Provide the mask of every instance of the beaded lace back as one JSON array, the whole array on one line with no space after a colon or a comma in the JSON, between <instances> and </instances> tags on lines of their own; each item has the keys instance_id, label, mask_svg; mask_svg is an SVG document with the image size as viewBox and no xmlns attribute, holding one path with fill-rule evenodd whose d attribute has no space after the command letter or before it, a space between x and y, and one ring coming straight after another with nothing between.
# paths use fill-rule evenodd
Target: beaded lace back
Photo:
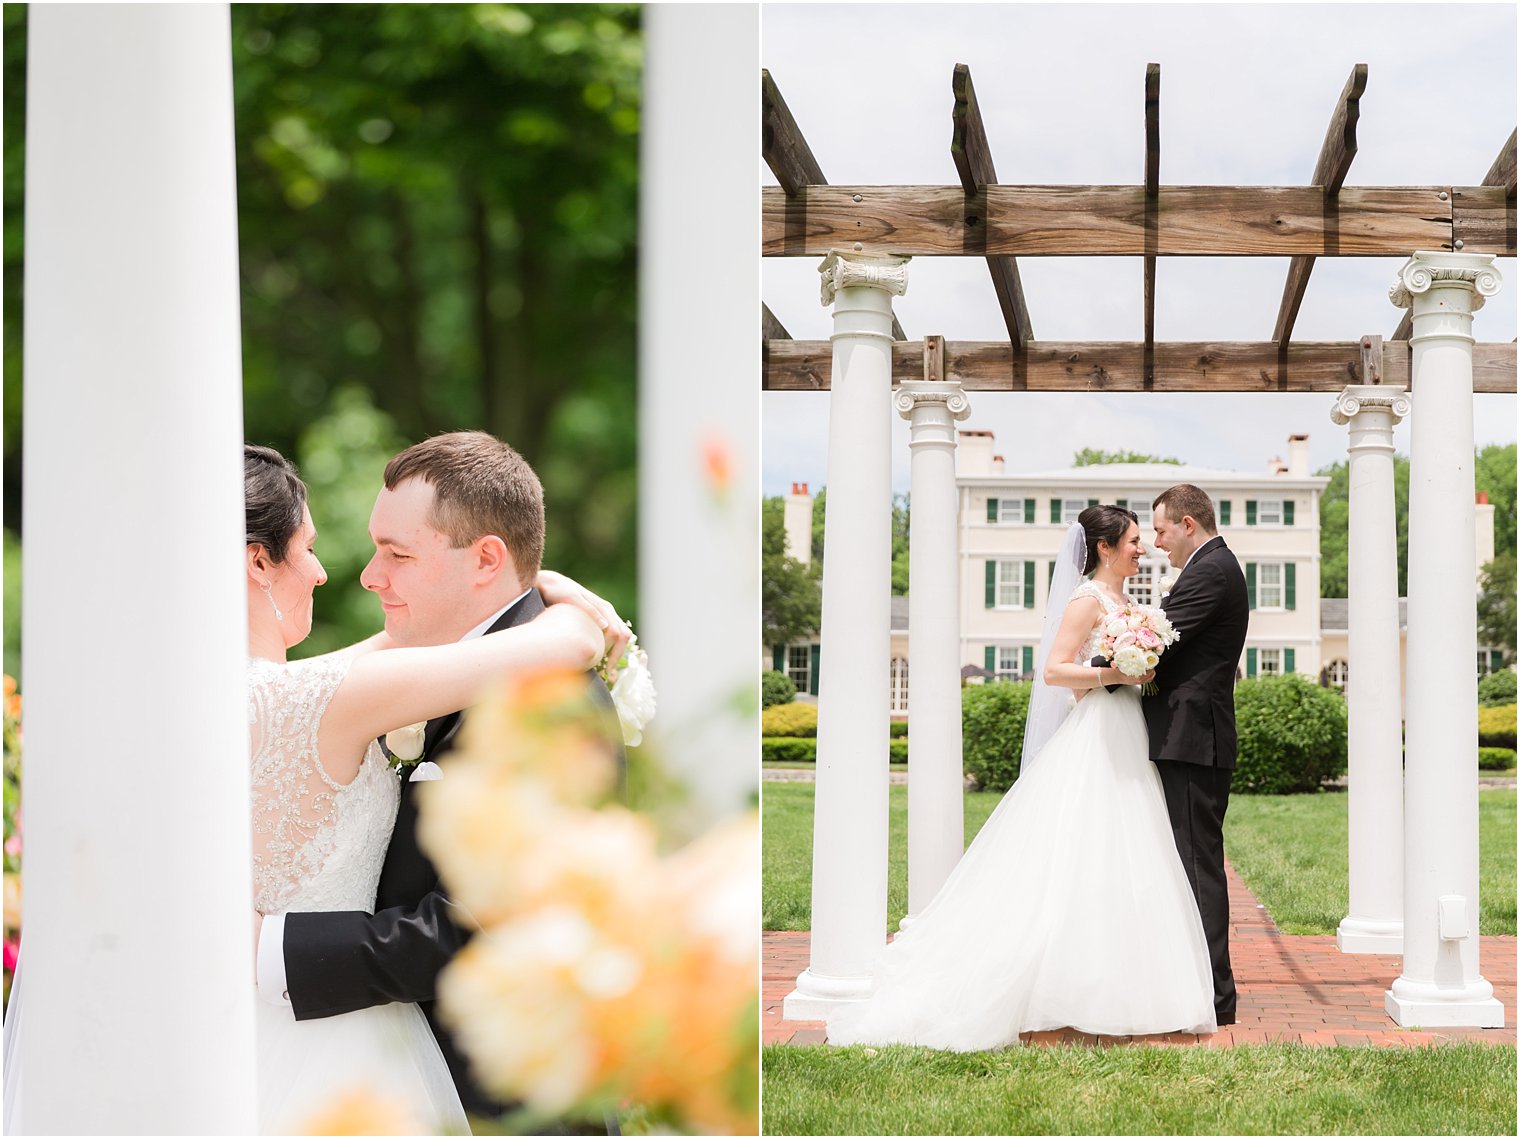
<instances>
[{"instance_id":1,"label":"beaded lace back","mask_svg":"<svg viewBox=\"0 0 1520 1139\"><path fill-rule=\"evenodd\" d=\"M354 655L340 653L287 664L252 658L249 664L248 708L252 764L252 819L255 908L265 915L289 910L372 909L380 872L399 800L399 780L372 741L354 780L346 785L335 782L322 767L317 750L318 727L332 697L346 676Z\"/></svg>"}]
</instances>

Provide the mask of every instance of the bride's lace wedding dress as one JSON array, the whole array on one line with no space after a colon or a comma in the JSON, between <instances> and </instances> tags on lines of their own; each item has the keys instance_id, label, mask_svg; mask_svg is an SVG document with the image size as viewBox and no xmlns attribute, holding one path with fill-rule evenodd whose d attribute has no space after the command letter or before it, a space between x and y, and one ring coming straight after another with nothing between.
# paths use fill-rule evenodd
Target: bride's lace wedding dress
<instances>
[{"instance_id":1,"label":"bride's lace wedding dress","mask_svg":"<svg viewBox=\"0 0 1520 1139\"><path fill-rule=\"evenodd\" d=\"M329 910L371 910L399 801L399 779L373 741L353 781L339 785L324 771L317 754L317 729L331 698L346 676L355 654L347 651L287 664L252 658L249 663L248 690L253 786L253 873L256 909L263 914ZM416 1124L441 1132L469 1134L465 1116L442 1055L419 1007L411 1004L387 1004L326 1018L296 1022L291 1008L258 1001L257 1010L260 1131L267 1133L293 1133L349 1091L404 1105Z\"/></svg>"},{"instance_id":2,"label":"bride's lace wedding dress","mask_svg":"<svg viewBox=\"0 0 1520 1139\"><path fill-rule=\"evenodd\" d=\"M1198 910L1174 843L1159 775L1150 760L1138 686L1123 685L1111 693L1101 687L1086 693L1002 800L931 903L884 951L875 966L871 996L838 1009L827 1021L831 1043L910 1043L958 1051L989 1049L1016 1043L1021 1032L1069 1027L1096 1034L1123 1035L1176 1031L1211 1032L1216 1029L1210 961ZM1100 588L1089 582L1071 595L1097 597L1107 614L1116 608ZM1075 659L1084 663L1097 653L1097 625Z\"/></svg>"}]
</instances>

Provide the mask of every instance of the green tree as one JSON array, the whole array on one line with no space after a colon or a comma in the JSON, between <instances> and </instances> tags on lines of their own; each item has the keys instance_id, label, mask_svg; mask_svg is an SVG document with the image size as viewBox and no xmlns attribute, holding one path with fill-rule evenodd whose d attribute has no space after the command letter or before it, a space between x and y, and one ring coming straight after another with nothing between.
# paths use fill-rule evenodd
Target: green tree
<instances>
[{"instance_id":1,"label":"green tree","mask_svg":"<svg viewBox=\"0 0 1520 1139\"><path fill-rule=\"evenodd\" d=\"M821 568L816 561L811 566L804 566L785 552L784 500L778 496L764 499L762 506L762 605L763 639L766 644L783 644L817 633L821 620Z\"/></svg>"},{"instance_id":2,"label":"green tree","mask_svg":"<svg viewBox=\"0 0 1520 1139\"><path fill-rule=\"evenodd\" d=\"M1489 445L1478 451L1475 464L1475 486L1478 491L1486 492L1494 507L1495 553L1515 552L1517 534L1516 487L1517 447L1515 442L1504 445Z\"/></svg>"},{"instance_id":3,"label":"green tree","mask_svg":"<svg viewBox=\"0 0 1520 1139\"><path fill-rule=\"evenodd\" d=\"M1343 598L1347 596L1347 549L1349 538L1349 461L1343 460L1314 472L1318 476L1331 479L1320 498L1320 584L1322 597ZM1398 594L1407 596L1409 460L1401 455L1394 455L1394 482Z\"/></svg>"},{"instance_id":4,"label":"green tree","mask_svg":"<svg viewBox=\"0 0 1520 1139\"><path fill-rule=\"evenodd\" d=\"M894 496L892 524L892 595L905 596L909 590L909 539L910 517L909 496Z\"/></svg>"},{"instance_id":5,"label":"green tree","mask_svg":"<svg viewBox=\"0 0 1520 1139\"><path fill-rule=\"evenodd\" d=\"M1073 467L1096 465L1154 463L1181 465L1181 460L1173 457L1162 457L1125 450L1109 451L1092 448L1084 448L1075 453L1073 460Z\"/></svg>"},{"instance_id":6,"label":"green tree","mask_svg":"<svg viewBox=\"0 0 1520 1139\"><path fill-rule=\"evenodd\" d=\"M1478 639L1481 644L1505 648L1507 660L1514 660L1516 649L1516 556L1512 548L1499 554L1482 568L1477 610L1478 620Z\"/></svg>"}]
</instances>

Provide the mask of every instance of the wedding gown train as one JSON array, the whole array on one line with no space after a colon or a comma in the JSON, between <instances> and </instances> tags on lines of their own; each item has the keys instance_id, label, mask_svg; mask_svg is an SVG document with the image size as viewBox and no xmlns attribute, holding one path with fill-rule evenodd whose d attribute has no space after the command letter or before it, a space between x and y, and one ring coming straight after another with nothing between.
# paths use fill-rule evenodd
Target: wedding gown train
<instances>
[{"instance_id":1,"label":"wedding gown train","mask_svg":"<svg viewBox=\"0 0 1520 1139\"><path fill-rule=\"evenodd\" d=\"M1124 685L1111 693L1100 687L1085 695L999 804L931 903L882 953L873 971L873 989L866 999L840 1007L827 1019L830 1043L908 1043L958 1051L989 1049L1016 1043L1021 1032L1065 1028L1110 1035L1216 1031L1211 967L1199 913L1174 843L1159 775L1150 760L1138 686ZM1090 659L1091 639L1078 659Z\"/></svg>"}]
</instances>

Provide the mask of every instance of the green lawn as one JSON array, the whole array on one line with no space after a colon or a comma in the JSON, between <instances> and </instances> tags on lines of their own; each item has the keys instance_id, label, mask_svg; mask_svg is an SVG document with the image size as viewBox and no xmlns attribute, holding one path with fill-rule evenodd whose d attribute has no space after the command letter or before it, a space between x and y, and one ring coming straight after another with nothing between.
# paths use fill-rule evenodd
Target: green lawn
<instances>
[{"instance_id":1,"label":"green lawn","mask_svg":"<svg viewBox=\"0 0 1520 1139\"><path fill-rule=\"evenodd\" d=\"M764 1050L764 1134L945 1135L1100 1134L1515 1134L1516 1049L1513 1045L1456 1044L1434 1048L1322 1049L1291 1045L1242 1046L1228 1049L1029 1047L987 1053L957 1054L901 1047L832 1049L773 1045Z\"/></svg>"},{"instance_id":2,"label":"green lawn","mask_svg":"<svg viewBox=\"0 0 1520 1139\"><path fill-rule=\"evenodd\" d=\"M1287 796L1233 795L1226 821L1226 854L1284 932L1331 934L1346 911L1346 796L1342 792ZM809 929L813 784L772 782L763 785L763 917L765 929L794 930ZM1480 931L1485 934L1516 933L1515 791L1511 789L1480 790ZM906 787L890 788L889 924L893 929L906 910ZM1001 798L997 793L968 793L964 801L968 842Z\"/></svg>"}]
</instances>

